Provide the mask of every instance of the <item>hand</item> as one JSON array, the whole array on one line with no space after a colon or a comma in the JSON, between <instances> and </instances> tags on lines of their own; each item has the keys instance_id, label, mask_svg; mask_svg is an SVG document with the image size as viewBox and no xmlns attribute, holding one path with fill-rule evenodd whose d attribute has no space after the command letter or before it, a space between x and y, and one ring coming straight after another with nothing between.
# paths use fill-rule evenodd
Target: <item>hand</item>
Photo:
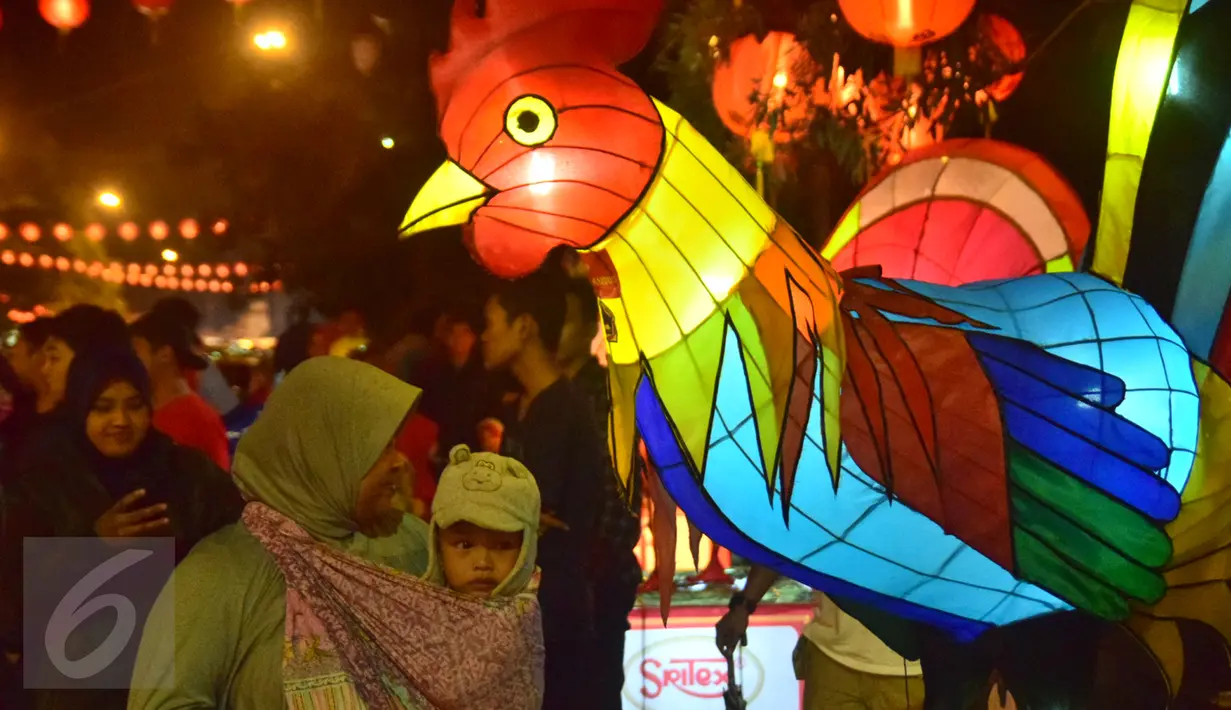
<instances>
[{"instance_id":1,"label":"hand","mask_svg":"<svg viewBox=\"0 0 1231 710\"><path fill-rule=\"evenodd\" d=\"M716 645L725 657L732 657L738 645L747 646L746 632L749 624L749 613L744 606L736 606L735 608L729 609L716 625Z\"/></svg>"},{"instance_id":2,"label":"hand","mask_svg":"<svg viewBox=\"0 0 1231 710\"><path fill-rule=\"evenodd\" d=\"M540 517L540 524L538 533L540 537L550 530L555 529L566 531L570 529L568 525L561 520L549 513L542 513Z\"/></svg>"},{"instance_id":3,"label":"hand","mask_svg":"<svg viewBox=\"0 0 1231 710\"><path fill-rule=\"evenodd\" d=\"M139 509L135 508L137 502L146 496L146 490L140 489L126 495L118 501L97 520L94 527L96 536L106 538L118 538L143 536L149 533L166 529L170 523L169 518L165 517L166 504L157 504Z\"/></svg>"}]
</instances>

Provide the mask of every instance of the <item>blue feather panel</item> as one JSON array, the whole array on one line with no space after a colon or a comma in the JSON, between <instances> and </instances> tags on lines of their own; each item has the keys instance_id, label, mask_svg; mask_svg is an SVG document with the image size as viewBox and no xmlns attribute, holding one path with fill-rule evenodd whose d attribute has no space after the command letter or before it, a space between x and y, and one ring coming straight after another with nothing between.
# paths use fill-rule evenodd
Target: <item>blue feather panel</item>
<instances>
[{"instance_id":1,"label":"blue feather panel","mask_svg":"<svg viewBox=\"0 0 1231 710\"><path fill-rule=\"evenodd\" d=\"M1071 608L1068 604L1035 585L1023 582L925 516L894 500L843 451L841 481L835 492L822 451L820 379L814 378L812 408L796 479L789 526L783 521L781 487L771 503L768 499L747 376L737 334L728 329L719 379L704 482L697 481L686 464L679 442L648 377L641 382L637 394L637 424L667 490L688 517L720 545L822 591L870 603L904 617L938 626L962 638L971 638L986 628Z\"/></svg>"},{"instance_id":2,"label":"blue feather panel","mask_svg":"<svg viewBox=\"0 0 1231 710\"><path fill-rule=\"evenodd\" d=\"M1182 492L1190 473L1195 456L1199 411L1199 401L1189 353L1181 337L1142 299L1090 274L1056 273L1010 280L984 282L956 288L902 280L901 285L946 307L996 328L995 333L1033 343L1050 353L1124 381L1123 401L1114 404L1116 413L1162 440L1170 452L1170 459L1159 474L1174 490ZM1054 383L1067 389L1081 384L1062 380ZM892 320L920 322L907 318L889 316Z\"/></svg>"}]
</instances>

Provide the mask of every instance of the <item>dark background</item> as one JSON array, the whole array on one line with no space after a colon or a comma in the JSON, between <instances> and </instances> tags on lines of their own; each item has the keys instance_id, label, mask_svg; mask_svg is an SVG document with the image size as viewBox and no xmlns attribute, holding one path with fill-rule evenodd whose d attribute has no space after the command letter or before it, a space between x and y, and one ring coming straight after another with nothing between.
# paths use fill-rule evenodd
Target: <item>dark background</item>
<instances>
[{"instance_id":1,"label":"dark background","mask_svg":"<svg viewBox=\"0 0 1231 710\"><path fill-rule=\"evenodd\" d=\"M237 14L225 0L180 0L158 24L157 43L152 42L151 23L126 0L94 0L90 19L65 38L39 16L36 0L5 0L0 35L0 221L10 224L29 219L50 223L165 219L226 217L233 226L226 236L179 244L187 261L242 259L258 266L255 278L283 279L290 288L311 291L327 312L355 306L377 318L390 318L406 303L456 299L478 289L479 274L448 231L406 245L396 242L395 229L417 188L444 155L434 136L435 106L428 87L426 61L430 52L447 46L449 0L322 0L324 22L316 21L314 0L255 0ZM1045 48L1030 57L1023 83L1003 105L992 136L1042 153L1073 183L1094 220L1102 177L1112 78L1129 0L980 0L975 11L998 13L1017 25L1032 52L1050 36ZM0 289L23 307L50 300L57 287L55 274L0 267ZM293 59L272 61L252 51L252 32L273 25L287 29L298 51ZM625 70L652 93L666 97L670 87L651 67L662 36ZM369 77L355 70L350 43L362 33L381 38L382 61ZM108 256L123 260L155 260L163 245L144 238L130 244L107 239ZM93 198L102 187L115 187L126 199L122 218L100 213ZM786 15L807 5L807 1L765 0ZM393 151L380 147L383 135L396 139ZM388 35L373 22L372 16L387 19ZM678 10L684 0L669 0L668 13ZM229 305L240 308L244 297L236 295ZM62 249L47 238L39 247Z\"/></svg>"}]
</instances>

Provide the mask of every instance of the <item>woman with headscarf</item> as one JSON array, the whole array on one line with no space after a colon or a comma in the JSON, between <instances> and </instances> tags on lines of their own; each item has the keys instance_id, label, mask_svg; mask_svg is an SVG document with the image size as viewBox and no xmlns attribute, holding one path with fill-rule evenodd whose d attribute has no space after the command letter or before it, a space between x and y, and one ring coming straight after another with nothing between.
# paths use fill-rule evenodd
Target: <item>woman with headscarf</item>
<instances>
[{"instance_id":1,"label":"woman with headscarf","mask_svg":"<svg viewBox=\"0 0 1231 710\"><path fill-rule=\"evenodd\" d=\"M524 700L533 691L533 677L510 682L510 666L524 667L526 654L534 653L539 624L537 605L518 600L474 600L421 581L428 559L428 525L396 508L395 497L409 465L394 445L421 392L369 364L342 358L319 356L296 367L272 394L261 416L240 442L232 472L249 501L241 521L204 540L177 570L151 614L175 619L173 635L149 629L142 640L129 699L129 710L313 708L405 708L475 710L533 707Z\"/></svg>"},{"instance_id":2,"label":"woman with headscarf","mask_svg":"<svg viewBox=\"0 0 1231 710\"><path fill-rule=\"evenodd\" d=\"M5 492L3 548L0 552L0 578L8 581L0 592L0 634L19 639L21 620L22 541L27 537L124 537L155 536L174 537L176 560L183 559L196 541L238 519L244 502L229 476L196 451L180 447L152 429L149 384L145 368L128 346L78 354L71 366L54 432L27 451L17 475ZM81 693L39 691L38 708L124 707L124 693L111 691Z\"/></svg>"}]
</instances>

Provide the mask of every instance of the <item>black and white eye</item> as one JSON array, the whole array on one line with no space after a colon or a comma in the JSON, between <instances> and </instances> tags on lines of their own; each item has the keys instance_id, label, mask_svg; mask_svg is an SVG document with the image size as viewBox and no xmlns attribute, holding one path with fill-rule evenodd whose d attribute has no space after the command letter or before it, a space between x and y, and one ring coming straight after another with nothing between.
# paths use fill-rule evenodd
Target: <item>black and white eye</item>
<instances>
[{"instance_id":1,"label":"black and white eye","mask_svg":"<svg viewBox=\"0 0 1231 710\"><path fill-rule=\"evenodd\" d=\"M536 95L523 95L510 104L505 116L505 131L515 141L523 146L534 147L546 143L555 133L557 126L557 116L554 108L544 99Z\"/></svg>"}]
</instances>

